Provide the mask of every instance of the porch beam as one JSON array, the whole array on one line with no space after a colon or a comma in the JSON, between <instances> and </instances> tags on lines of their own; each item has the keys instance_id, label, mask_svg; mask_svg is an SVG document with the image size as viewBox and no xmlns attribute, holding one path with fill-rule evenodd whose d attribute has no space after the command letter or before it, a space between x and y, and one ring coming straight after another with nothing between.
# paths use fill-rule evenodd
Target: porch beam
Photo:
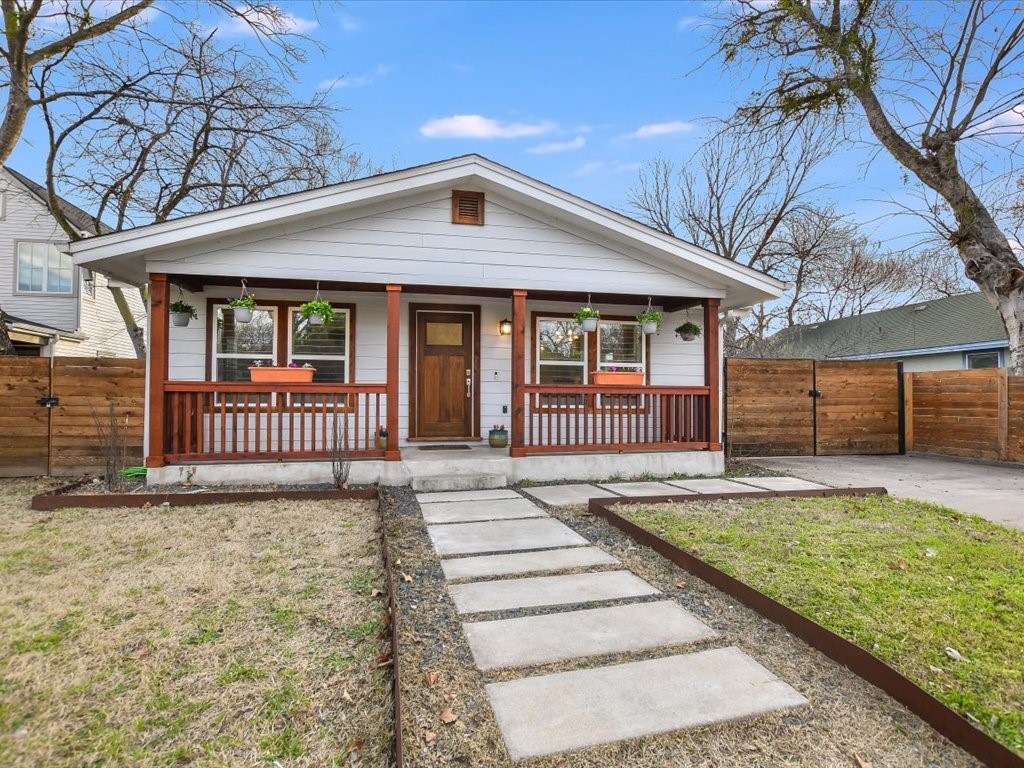
<instances>
[{"instance_id":1,"label":"porch beam","mask_svg":"<svg viewBox=\"0 0 1024 768\"><path fill-rule=\"evenodd\" d=\"M386 417L387 443L385 453L385 461L397 461L401 459L399 444L399 359L400 327L400 303L402 286L390 284L386 286L387 304L387 336Z\"/></svg>"},{"instance_id":2,"label":"porch beam","mask_svg":"<svg viewBox=\"0 0 1024 768\"><path fill-rule=\"evenodd\" d=\"M526 301L527 291L518 289L512 291L512 322L513 326L511 344L511 386L512 404L510 428L511 433L510 457L521 457L526 455L525 440L525 397L526 375L525 337L526 319Z\"/></svg>"},{"instance_id":3,"label":"porch beam","mask_svg":"<svg viewBox=\"0 0 1024 768\"><path fill-rule=\"evenodd\" d=\"M149 285L150 303L148 319L150 333L148 359L149 375L148 398L148 449L145 462L147 467L161 467L165 465L165 400L164 385L168 377L169 290L167 275L162 273L149 274Z\"/></svg>"},{"instance_id":4,"label":"porch beam","mask_svg":"<svg viewBox=\"0 0 1024 768\"><path fill-rule=\"evenodd\" d=\"M721 300L717 298L707 298L702 300L704 315L704 341L705 385L709 388L708 407L708 428L709 450L717 451L722 449L720 415L720 375L721 369L719 312Z\"/></svg>"}]
</instances>

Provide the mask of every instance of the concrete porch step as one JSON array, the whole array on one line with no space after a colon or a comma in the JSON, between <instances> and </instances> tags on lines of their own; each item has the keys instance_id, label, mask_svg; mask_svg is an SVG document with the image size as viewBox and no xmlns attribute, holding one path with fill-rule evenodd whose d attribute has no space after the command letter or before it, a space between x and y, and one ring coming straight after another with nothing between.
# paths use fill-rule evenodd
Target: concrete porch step
<instances>
[{"instance_id":1,"label":"concrete porch step","mask_svg":"<svg viewBox=\"0 0 1024 768\"><path fill-rule=\"evenodd\" d=\"M412 480L412 490L419 492L441 492L492 489L503 488L507 486L507 476L503 473L489 473L485 472L473 473L418 474L413 469Z\"/></svg>"}]
</instances>

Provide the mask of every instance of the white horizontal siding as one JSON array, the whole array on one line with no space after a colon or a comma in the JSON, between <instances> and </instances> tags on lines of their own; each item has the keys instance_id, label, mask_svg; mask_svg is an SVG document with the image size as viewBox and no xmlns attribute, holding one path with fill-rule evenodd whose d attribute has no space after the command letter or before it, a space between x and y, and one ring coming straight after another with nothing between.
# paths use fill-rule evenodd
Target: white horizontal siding
<instances>
[{"instance_id":1,"label":"white horizontal siding","mask_svg":"<svg viewBox=\"0 0 1024 768\"><path fill-rule=\"evenodd\" d=\"M718 288L667 272L638 258L638 254L594 242L561 222L538 212L518 210L498 195L488 194L484 226L456 225L450 222L450 193L444 190L421 194L411 199L377 204L359 211L276 226L265 231L223 238L216 246L199 252L173 248L148 256L148 271L200 275L237 275L349 282L401 283L405 285L440 285L557 290L607 291L614 280L614 290L625 293L653 293L687 296L706 296Z\"/></svg>"},{"instance_id":2,"label":"white horizontal siding","mask_svg":"<svg viewBox=\"0 0 1024 768\"><path fill-rule=\"evenodd\" d=\"M410 304L480 306L480 421L478 432L482 438L496 422L509 426L511 406L511 337L499 335L500 320L512 317L512 299L476 299L464 296L443 296L403 292L401 299L399 367L399 435L404 445L409 432L409 324ZM324 299L355 305L355 382L386 383L386 297L384 293L323 292ZM668 316L661 332L652 338L650 361L652 383L660 385L699 386L704 384L703 345L698 342L681 342L671 330L686 319L700 320L697 310L688 315L684 312ZM196 306L199 317L186 328L170 328L169 351L169 375L172 380L204 380L206 376L206 357L209 353L205 326L207 301L221 302L224 292L222 288L203 294L184 294L185 300ZM571 303L527 300L527 380L532 379L528 367L532 365L534 344L530 318L534 312L572 313L579 305ZM292 300L298 304L311 298L307 292L263 289L258 297L267 300ZM603 314L633 316L641 307L626 305L594 304Z\"/></svg>"},{"instance_id":3,"label":"white horizontal siding","mask_svg":"<svg viewBox=\"0 0 1024 768\"><path fill-rule=\"evenodd\" d=\"M95 274L95 298L82 291L79 330L84 337L81 341L61 340L57 346L57 355L89 357L119 357L132 358L136 356L134 347L124 322L108 287L108 278L101 274ZM139 290L134 287L125 287L122 292L135 321L142 329L146 328L146 311ZM78 280L82 278L82 270L78 270Z\"/></svg>"}]
</instances>

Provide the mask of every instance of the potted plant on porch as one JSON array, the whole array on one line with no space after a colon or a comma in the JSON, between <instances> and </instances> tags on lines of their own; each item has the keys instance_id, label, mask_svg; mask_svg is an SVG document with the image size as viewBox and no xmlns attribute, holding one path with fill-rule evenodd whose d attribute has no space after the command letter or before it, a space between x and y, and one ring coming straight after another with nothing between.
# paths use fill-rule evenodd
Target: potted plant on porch
<instances>
[{"instance_id":1,"label":"potted plant on porch","mask_svg":"<svg viewBox=\"0 0 1024 768\"><path fill-rule=\"evenodd\" d=\"M701 327L695 323L687 321L682 324L675 329L675 333L684 341L692 341L701 335Z\"/></svg>"},{"instance_id":2,"label":"potted plant on porch","mask_svg":"<svg viewBox=\"0 0 1024 768\"><path fill-rule=\"evenodd\" d=\"M494 424L489 432L489 446L493 448L504 448L508 446L508 432L504 424Z\"/></svg>"},{"instance_id":3,"label":"potted plant on porch","mask_svg":"<svg viewBox=\"0 0 1024 768\"><path fill-rule=\"evenodd\" d=\"M641 324L643 333L650 336L658 331L663 320L663 315L661 312L649 307L647 309L636 316L637 323Z\"/></svg>"},{"instance_id":4,"label":"potted plant on porch","mask_svg":"<svg viewBox=\"0 0 1024 768\"><path fill-rule=\"evenodd\" d=\"M332 305L327 301L318 298L301 304L300 311L301 315L309 321L311 325L322 325L331 323L334 318L334 311Z\"/></svg>"},{"instance_id":5,"label":"potted plant on porch","mask_svg":"<svg viewBox=\"0 0 1024 768\"><path fill-rule=\"evenodd\" d=\"M256 305L255 297L251 294L246 293L241 296L230 300L230 307L233 312L235 321L243 323L249 323L252 319L252 313Z\"/></svg>"},{"instance_id":6,"label":"potted plant on porch","mask_svg":"<svg viewBox=\"0 0 1024 768\"><path fill-rule=\"evenodd\" d=\"M179 299L170 304L169 311L171 324L176 327L187 327L190 320L197 318L197 313L193 305Z\"/></svg>"},{"instance_id":7,"label":"potted plant on porch","mask_svg":"<svg viewBox=\"0 0 1024 768\"><path fill-rule=\"evenodd\" d=\"M286 366L274 366L272 360L255 360L249 368L251 381L259 383L311 383L316 370L311 364L307 363L303 365L293 362Z\"/></svg>"},{"instance_id":8,"label":"potted plant on porch","mask_svg":"<svg viewBox=\"0 0 1024 768\"><path fill-rule=\"evenodd\" d=\"M619 370L614 366L610 366L605 370L599 370L591 371L590 376L590 380L592 384L604 386L606 385L621 386L636 386L643 385L644 381L644 372L632 369L624 370Z\"/></svg>"},{"instance_id":9,"label":"potted plant on porch","mask_svg":"<svg viewBox=\"0 0 1024 768\"><path fill-rule=\"evenodd\" d=\"M584 332L594 332L597 328L598 322L600 315L599 311L595 310L589 305L581 307L574 313L574 321L581 326Z\"/></svg>"}]
</instances>

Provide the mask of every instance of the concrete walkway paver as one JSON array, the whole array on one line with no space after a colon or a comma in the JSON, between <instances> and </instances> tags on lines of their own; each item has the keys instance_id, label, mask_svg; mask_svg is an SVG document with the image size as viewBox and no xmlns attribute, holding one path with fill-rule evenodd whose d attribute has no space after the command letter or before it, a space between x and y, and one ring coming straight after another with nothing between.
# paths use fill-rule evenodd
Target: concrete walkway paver
<instances>
[{"instance_id":1,"label":"concrete walkway paver","mask_svg":"<svg viewBox=\"0 0 1024 768\"><path fill-rule=\"evenodd\" d=\"M492 520L550 517L533 502L521 497L514 499L497 499L493 500L440 502L426 504L422 508L423 517L428 524L474 522Z\"/></svg>"},{"instance_id":2,"label":"concrete walkway paver","mask_svg":"<svg viewBox=\"0 0 1024 768\"><path fill-rule=\"evenodd\" d=\"M445 577L449 580L493 577L599 566L620 565L620 560L595 547L576 547L570 549L548 550L496 555L475 556L441 560L441 564Z\"/></svg>"},{"instance_id":3,"label":"concrete walkway paver","mask_svg":"<svg viewBox=\"0 0 1024 768\"><path fill-rule=\"evenodd\" d=\"M648 482L626 482L604 483L598 484L598 487L612 492L621 496L660 496L671 495L677 493L677 489L660 482Z\"/></svg>"},{"instance_id":4,"label":"concrete walkway paver","mask_svg":"<svg viewBox=\"0 0 1024 768\"><path fill-rule=\"evenodd\" d=\"M792 477L744 477L736 478L737 482L762 490L780 491L782 492L804 490L826 490L828 486Z\"/></svg>"},{"instance_id":5,"label":"concrete walkway paver","mask_svg":"<svg viewBox=\"0 0 1024 768\"><path fill-rule=\"evenodd\" d=\"M507 552L575 546L587 546L589 542L559 521L549 518L529 519L427 526L427 531L437 552L442 555L477 554L495 552Z\"/></svg>"},{"instance_id":6,"label":"concrete walkway paver","mask_svg":"<svg viewBox=\"0 0 1024 768\"><path fill-rule=\"evenodd\" d=\"M613 497L617 495L591 484L572 484L568 485L560 485L533 487L524 489L524 493L535 498L548 505L554 507L586 504L590 498L598 498Z\"/></svg>"},{"instance_id":7,"label":"concrete walkway paver","mask_svg":"<svg viewBox=\"0 0 1024 768\"><path fill-rule=\"evenodd\" d=\"M670 485L682 490L697 493L715 494L726 493L742 493L757 490L748 485L721 478L694 478L689 479L665 481Z\"/></svg>"},{"instance_id":8,"label":"concrete walkway paver","mask_svg":"<svg viewBox=\"0 0 1024 768\"><path fill-rule=\"evenodd\" d=\"M805 705L805 698L737 648L728 647L646 661L532 677L485 686L511 757L515 760L551 754L636 737L750 717L773 710Z\"/></svg>"},{"instance_id":9,"label":"concrete walkway paver","mask_svg":"<svg viewBox=\"0 0 1024 768\"><path fill-rule=\"evenodd\" d=\"M505 488L498 489L487 489L463 491L425 492L416 494L417 501L421 504L444 502L473 501L523 498L516 491Z\"/></svg>"},{"instance_id":10,"label":"concrete walkway paver","mask_svg":"<svg viewBox=\"0 0 1024 768\"><path fill-rule=\"evenodd\" d=\"M529 666L577 658L691 643L716 637L716 632L673 601L660 601L500 620L463 624L464 630L478 668L484 671L503 668Z\"/></svg>"},{"instance_id":11,"label":"concrete walkway paver","mask_svg":"<svg viewBox=\"0 0 1024 768\"><path fill-rule=\"evenodd\" d=\"M513 609L582 603L659 594L659 590L628 571L604 571L604 572L531 577L450 585L449 590L458 612L462 614Z\"/></svg>"}]
</instances>

